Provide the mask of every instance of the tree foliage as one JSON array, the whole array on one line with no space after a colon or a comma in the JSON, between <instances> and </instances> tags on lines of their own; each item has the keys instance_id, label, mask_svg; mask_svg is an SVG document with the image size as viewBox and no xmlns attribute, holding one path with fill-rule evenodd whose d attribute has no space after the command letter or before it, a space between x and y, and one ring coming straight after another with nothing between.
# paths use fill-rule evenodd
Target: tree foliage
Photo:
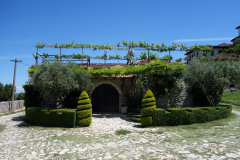
<instances>
[{"instance_id":1,"label":"tree foliage","mask_svg":"<svg viewBox=\"0 0 240 160\"><path fill-rule=\"evenodd\" d=\"M176 62L182 62L183 59L181 58L177 59L176 58Z\"/></svg>"},{"instance_id":2,"label":"tree foliage","mask_svg":"<svg viewBox=\"0 0 240 160\"><path fill-rule=\"evenodd\" d=\"M12 96L12 89L13 85L11 84L5 84L5 85L0 82L0 101L10 101Z\"/></svg>"},{"instance_id":3,"label":"tree foliage","mask_svg":"<svg viewBox=\"0 0 240 160\"><path fill-rule=\"evenodd\" d=\"M22 93L22 92L18 94L15 98L15 100L24 100L25 93Z\"/></svg>"},{"instance_id":4,"label":"tree foliage","mask_svg":"<svg viewBox=\"0 0 240 160\"><path fill-rule=\"evenodd\" d=\"M73 70L71 69L73 65L72 63L62 64L57 61L52 62L54 63L42 63L32 75L33 84L37 89L40 93L43 98L52 97L61 97L65 96L71 91L76 90L80 91L84 90L88 90L92 87L91 76L87 71L81 70Z\"/></svg>"},{"instance_id":5,"label":"tree foliage","mask_svg":"<svg viewBox=\"0 0 240 160\"><path fill-rule=\"evenodd\" d=\"M240 38L237 38L236 40L237 44L236 42L235 46L228 48L225 49L221 52L224 53L240 53Z\"/></svg>"},{"instance_id":6,"label":"tree foliage","mask_svg":"<svg viewBox=\"0 0 240 160\"><path fill-rule=\"evenodd\" d=\"M225 86L229 84L239 83L240 79L240 63L232 60L218 61L201 59L193 58L192 63L192 65L189 65L184 73L184 79L186 83L190 88L191 91L195 98L195 102L200 102L205 105L210 105L212 106L217 105L221 98L222 93Z\"/></svg>"}]
</instances>

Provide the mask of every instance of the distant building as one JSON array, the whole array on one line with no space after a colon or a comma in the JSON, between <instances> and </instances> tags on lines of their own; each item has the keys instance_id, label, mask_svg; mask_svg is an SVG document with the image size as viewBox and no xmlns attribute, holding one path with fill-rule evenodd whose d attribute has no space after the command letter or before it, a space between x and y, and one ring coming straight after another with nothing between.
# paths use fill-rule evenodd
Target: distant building
<instances>
[{"instance_id":1,"label":"distant building","mask_svg":"<svg viewBox=\"0 0 240 160\"><path fill-rule=\"evenodd\" d=\"M236 27L237 30L238 28L238 33L239 35L230 41L234 43L233 44L234 46L237 42L236 43L236 38L240 38L240 26Z\"/></svg>"},{"instance_id":2,"label":"distant building","mask_svg":"<svg viewBox=\"0 0 240 160\"><path fill-rule=\"evenodd\" d=\"M219 54L226 48L232 47L234 45L230 43L226 44L228 43L221 43L223 44L215 45L204 45L206 46L213 47L213 50L211 52L204 54L206 53L202 53L204 52L200 50L201 51L190 51L185 54L189 60L188 63L189 64L191 64L191 59L194 57L202 58L203 57L209 58L213 56L215 56Z\"/></svg>"},{"instance_id":3,"label":"distant building","mask_svg":"<svg viewBox=\"0 0 240 160\"><path fill-rule=\"evenodd\" d=\"M213 50L211 52L204 54L206 53L202 53L204 52L200 50L201 51L189 51L184 55L186 55L188 59L187 64L191 64L191 59L194 57L202 58L203 57L209 58L212 57L216 57L216 59L219 59L221 57L224 59L232 58L233 54L226 54L223 56L216 56L218 55L225 49L231 47L233 47L237 42L236 43L236 38L240 38L240 26L236 27L237 30L238 28L239 35L230 41L234 43L224 43L217 45L204 45L206 46L213 47Z\"/></svg>"}]
</instances>

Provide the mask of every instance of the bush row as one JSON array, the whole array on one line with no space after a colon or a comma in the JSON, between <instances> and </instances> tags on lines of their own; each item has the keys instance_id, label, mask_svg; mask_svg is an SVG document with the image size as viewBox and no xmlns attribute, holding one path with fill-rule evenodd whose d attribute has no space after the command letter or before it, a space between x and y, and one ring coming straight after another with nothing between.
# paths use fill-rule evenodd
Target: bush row
<instances>
[{"instance_id":1,"label":"bush row","mask_svg":"<svg viewBox=\"0 0 240 160\"><path fill-rule=\"evenodd\" d=\"M158 126L167 126L180 125L198 123L203 123L211 121L228 117L231 113L232 109L232 107L227 105L225 106L206 107L188 108L176 108L162 109L158 108L154 111L153 116L153 125Z\"/></svg>"},{"instance_id":2,"label":"bush row","mask_svg":"<svg viewBox=\"0 0 240 160\"><path fill-rule=\"evenodd\" d=\"M39 125L45 126L64 127L75 127L76 121L76 109L56 109L52 110L47 108L33 107L29 108L26 108L26 115L28 120Z\"/></svg>"}]
</instances>

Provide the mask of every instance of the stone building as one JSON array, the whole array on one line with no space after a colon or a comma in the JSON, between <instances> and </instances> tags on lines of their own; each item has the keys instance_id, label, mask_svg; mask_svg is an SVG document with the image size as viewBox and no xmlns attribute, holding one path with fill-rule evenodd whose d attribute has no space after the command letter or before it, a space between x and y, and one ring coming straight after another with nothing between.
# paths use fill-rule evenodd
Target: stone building
<instances>
[{"instance_id":1,"label":"stone building","mask_svg":"<svg viewBox=\"0 0 240 160\"><path fill-rule=\"evenodd\" d=\"M137 75L123 75L119 76L115 76L109 77L105 76L99 77L92 77L92 81L94 85L90 91L88 91L91 100L93 107L92 105L93 112L118 112L123 113L123 108L121 107L126 107L126 94L130 93L134 88L136 84ZM189 107L193 106L192 101L192 97L188 95L186 91L186 87L182 81L183 85L183 88L181 92L176 94L171 94L169 103L171 107L178 107L176 108L185 107ZM104 67L108 68L117 67L123 67L127 65L126 63L91 63L89 67L95 69L100 69ZM162 107L166 106L166 97L161 97L156 100L157 104L157 107ZM129 65L134 65L138 64L143 65L149 62L146 60L141 60L135 62ZM53 100L47 100L39 104L43 107L46 107L49 103L53 103ZM29 77L29 83L31 80L30 75ZM178 99L177 101L174 99ZM81 64L78 65L81 66ZM175 62L170 62L173 63Z\"/></svg>"}]
</instances>

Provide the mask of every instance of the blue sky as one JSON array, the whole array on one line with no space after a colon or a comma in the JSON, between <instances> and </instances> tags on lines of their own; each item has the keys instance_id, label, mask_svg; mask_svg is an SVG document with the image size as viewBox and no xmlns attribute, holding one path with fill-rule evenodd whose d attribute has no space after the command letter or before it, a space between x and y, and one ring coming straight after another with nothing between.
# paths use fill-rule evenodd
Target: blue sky
<instances>
[{"instance_id":1,"label":"blue sky","mask_svg":"<svg viewBox=\"0 0 240 160\"><path fill-rule=\"evenodd\" d=\"M222 43L231 43L230 40L238 35L236 27L240 25L240 12L239 8L240 4L240 0L203 0L199 1L193 0L170 0L166 1L154 0L123 0L119 1L107 0L90 0L86 1L80 0L47 0L36 1L30 0L1 0L0 11L0 82L4 84L13 82L14 64L10 59L15 59L22 60L22 63L17 63L16 85L18 93L23 91L22 86L28 79L27 69L36 62L31 54L36 52L35 46L37 42L49 43L51 44L58 43L60 44L75 41L75 43L110 44L115 44L120 41L124 40L145 41L150 43L155 42L155 44L164 42L166 45L170 45L174 42L186 44L190 46L196 43L201 44L209 44L216 45ZM88 50L84 50L84 54L95 56L97 55L101 56L104 52ZM55 54L59 53L59 49L43 49L38 52L43 53ZM81 53L81 50L62 49L62 54ZM184 56L185 52L179 52L175 51L170 54L176 59ZM126 56L126 51L112 51L108 54L113 54L117 53L122 56ZM105 62L102 60L95 60L94 62ZM162 56L167 53L159 53Z\"/></svg>"}]
</instances>

